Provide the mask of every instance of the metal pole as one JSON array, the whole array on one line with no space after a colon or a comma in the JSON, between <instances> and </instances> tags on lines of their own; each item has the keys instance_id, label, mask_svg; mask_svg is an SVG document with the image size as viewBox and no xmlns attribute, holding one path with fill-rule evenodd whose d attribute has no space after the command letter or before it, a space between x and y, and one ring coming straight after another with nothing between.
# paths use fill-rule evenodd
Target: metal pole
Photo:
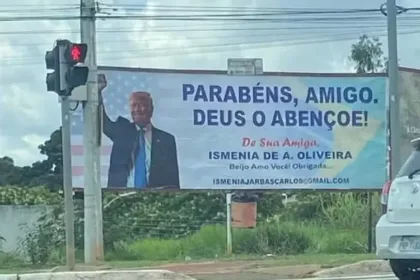
<instances>
[{"instance_id":1,"label":"metal pole","mask_svg":"<svg viewBox=\"0 0 420 280\"><path fill-rule=\"evenodd\" d=\"M230 194L226 194L226 208L227 226L227 254L230 255L232 254L232 223L231 208L232 194L228 193Z\"/></svg>"},{"instance_id":2,"label":"metal pole","mask_svg":"<svg viewBox=\"0 0 420 280\"><path fill-rule=\"evenodd\" d=\"M103 259L102 217L102 203L100 179L100 147L98 139L99 131L99 126L97 76L96 51L96 28L95 21L96 5L94 0L81 0L81 42L88 44L88 50L86 64L89 68L89 75L87 85L87 100L84 105L83 115L84 121L84 154L85 158L84 165L84 198L85 220L84 226L85 236L85 263L95 263L99 260Z\"/></svg>"},{"instance_id":3,"label":"metal pole","mask_svg":"<svg viewBox=\"0 0 420 280\"><path fill-rule=\"evenodd\" d=\"M367 195L369 211L368 212L368 253L371 253L373 249L373 212L372 197L372 193L368 191Z\"/></svg>"},{"instance_id":4,"label":"metal pole","mask_svg":"<svg viewBox=\"0 0 420 280\"><path fill-rule=\"evenodd\" d=\"M388 67L389 83L389 100L391 143L391 179L395 178L397 172L401 166L400 147L400 97L398 93L398 64L397 31L397 9L395 0L387 0L387 6L388 36L388 55L389 63Z\"/></svg>"},{"instance_id":5,"label":"metal pole","mask_svg":"<svg viewBox=\"0 0 420 280\"><path fill-rule=\"evenodd\" d=\"M64 196L65 218L66 251L66 256L67 266L70 271L74 270L75 266L75 247L74 224L74 210L73 199L72 180L71 163L71 159L70 124L70 104L68 97L62 97L61 106L62 128L62 142L63 164L63 180Z\"/></svg>"}]
</instances>

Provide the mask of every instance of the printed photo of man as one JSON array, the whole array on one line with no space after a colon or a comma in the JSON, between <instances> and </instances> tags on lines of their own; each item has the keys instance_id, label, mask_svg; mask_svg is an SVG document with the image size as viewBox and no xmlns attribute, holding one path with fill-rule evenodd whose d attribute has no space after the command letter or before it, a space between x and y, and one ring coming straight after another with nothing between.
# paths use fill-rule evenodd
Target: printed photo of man
<instances>
[{"instance_id":1,"label":"printed photo of man","mask_svg":"<svg viewBox=\"0 0 420 280\"><path fill-rule=\"evenodd\" d=\"M108 176L108 188L159 188L164 187L179 188L179 177L177 151L175 137L171 134L155 127L151 121L154 111L153 100L150 92L140 91L132 92L128 100L131 113L131 121L124 117L120 116L113 122L106 113L105 107L103 104L103 132L113 143L110 158L110 162ZM98 80L99 99L102 104L103 91L107 86L106 76L100 73Z\"/></svg>"}]
</instances>

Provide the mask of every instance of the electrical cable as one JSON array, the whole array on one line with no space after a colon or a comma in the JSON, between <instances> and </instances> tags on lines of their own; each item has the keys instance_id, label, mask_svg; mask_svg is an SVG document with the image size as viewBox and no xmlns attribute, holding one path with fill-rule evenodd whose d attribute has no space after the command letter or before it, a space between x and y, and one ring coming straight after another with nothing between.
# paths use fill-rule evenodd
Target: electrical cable
<instances>
[{"instance_id":1,"label":"electrical cable","mask_svg":"<svg viewBox=\"0 0 420 280\"><path fill-rule=\"evenodd\" d=\"M157 58L170 56L199 54L206 53L219 52L232 51L232 49L227 49L227 47L233 47L237 48L238 45L242 45L251 46L252 49L258 49L276 46L280 47L299 46L297 45L313 44L346 41L355 39L354 35L350 36L336 37L333 39L318 39L283 42L274 41L268 42L256 42L250 43L244 42L232 44L224 44L201 46L181 47L179 52L170 52L170 49L161 49L162 53L158 54L153 50L137 50L132 53L141 53L144 55L122 56L117 56L113 55L109 57L102 57L108 61L123 60L132 60L138 58ZM25 61L10 60L10 65L6 60L1 61L3 65L7 64L7 67L12 66L28 66L29 64L36 65L40 65L41 60L31 60L29 59ZM419 30L415 31L403 32L398 35L419 34ZM387 36L385 31L381 34L375 34L375 36ZM215 49L218 47L222 47L225 49ZM22 64L16 63L17 62L22 62ZM360 34L355 35L359 36Z\"/></svg>"},{"instance_id":2,"label":"electrical cable","mask_svg":"<svg viewBox=\"0 0 420 280\"><path fill-rule=\"evenodd\" d=\"M279 23L284 22L288 24L297 23L311 23L315 22L322 26L307 26L306 30L312 29L331 28L344 28L347 24L347 28L366 28L367 26L357 26L356 23L363 24L363 20L369 22L372 29L372 23L378 20L385 23L383 16L359 16L359 14L377 12L381 9L291 9L280 9L266 8L267 13L263 8L254 9L252 13L246 13L240 8L236 8L239 13L231 13L235 8L227 7L204 6L204 8L196 5L196 8L201 8L201 12L208 13L210 9L216 9L218 13L194 15L189 14L185 15L117 15L97 16L98 19L139 19L169 21L183 21L187 20L198 21L215 21L221 24L232 23L236 20L243 24L267 22L272 23ZM192 49L222 48L243 45L254 45L275 44L279 44L279 38L267 40L260 40L256 42L232 42L221 44L191 46L181 47L183 52ZM276 36L282 36L282 34L259 34L252 36L248 33L253 30L257 31L280 30L305 30L305 27L289 26L291 27L257 28L221 28L220 31L246 31L249 38ZM42 20L47 19L51 20L76 19L81 19L80 16L22 16L0 17L0 21L33 20ZM150 50L117 50L107 51L112 54L111 59L126 59L126 57L118 57L113 54L122 52L127 54L140 52L145 53L153 53L159 56L159 52L165 52L165 55L177 55L169 53L175 49L161 48ZM295 40L295 43L315 43L323 36L316 33L313 39L314 32L309 33L307 37L303 32L298 33L306 38L303 39L287 39L281 38L281 43L291 43ZM215 32L217 28L209 29L170 29L156 29L146 30L148 32ZM333 39L324 39L320 41L350 40L361 33L359 29L357 35L352 33L342 34L329 33L329 37L336 37ZM178 12L189 11L195 7L191 6L168 6L160 5L161 8ZM27 31L10 31L0 32L0 34L7 35L20 35L29 33L38 35L44 32L55 33L51 31L41 31L37 32ZM405 20L402 24L404 27L415 26L419 17L402 17L401 20ZM105 29L103 30L98 30L98 33L111 33L136 32L136 30L119 30ZM110 5L101 4L100 10L104 7L115 11L119 5L115 7ZM7 60L15 62L25 58L20 56L19 58L8 57ZM420 8L404 8L404 12L420 9ZM229 9L228 14L224 13L220 13L220 9ZM187 37L182 38L190 41L205 38L190 39ZM75 31L69 30L68 33L79 33L79 31ZM356 16L342 16L345 14L353 14ZM410 31L408 34L418 33L418 31ZM70 5L65 8L55 8L58 9L70 9ZM135 9L139 9L140 5L134 5ZM97 52L100 55L108 52ZM280 16L276 18L271 18L274 15ZM268 16L269 18L257 18ZM285 19L280 17L286 15ZM143 33L145 30L138 30ZM212 39L218 38L215 35ZM324 14L329 14L328 18ZM340 15L336 17L330 15ZM150 8L150 5L144 6ZM318 14L322 16L313 16Z\"/></svg>"},{"instance_id":3,"label":"electrical cable","mask_svg":"<svg viewBox=\"0 0 420 280\"><path fill-rule=\"evenodd\" d=\"M205 39L209 40L220 39L246 39L246 41L238 42L232 42L219 44L206 45L202 45L196 46L200 48L203 47L218 47L228 45L244 44L257 43L263 43L269 40L268 42L273 42L279 41L279 36L286 35L283 33L277 33L273 34L243 34L238 36L238 34L231 35L225 36L214 36L205 38L201 37L187 37L183 38L189 42L194 41L198 39ZM284 42L298 40L316 39L323 38L333 38L339 36L357 36L360 32L358 31L352 31L336 33L326 32L320 34L315 32L309 33L302 33L294 34L294 36L289 36L286 38L282 38L281 41ZM149 50L134 49L118 49L112 48L112 50L106 51L98 51L98 54L111 53L128 53L142 51L147 51ZM161 38L154 38L150 39L147 39L147 42L173 42L173 39ZM168 48L154 48L152 51L154 52L163 51L168 51ZM373 32L385 32L385 29L381 29L371 30ZM418 32L419 28L414 30L409 30L412 32ZM260 39L257 41L251 41L248 39L255 39ZM120 40L115 42L121 42ZM194 45L189 47L195 47Z\"/></svg>"},{"instance_id":4,"label":"electrical cable","mask_svg":"<svg viewBox=\"0 0 420 280\"><path fill-rule=\"evenodd\" d=\"M236 33L232 35L228 35L220 36L222 35L208 36L189 36L185 34L179 37L177 41L181 40L182 41L188 40L190 42L203 41L219 39L221 40L234 39L244 39L261 38L277 36L278 37L291 35L290 32L277 32L275 33L256 33L240 34ZM329 36L333 37L337 32L331 32L331 30L320 30L322 31L300 32L294 36L314 36L312 35L321 36ZM97 45L102 47L102 45L113 44L130 43L135 43L135 41L126 39L122 40L117 40L98 40ZM27 43L20 44L16 43L12 43L14 48L20 47L43 46L49 46L50 44L45 42ZM159 38L147 38L147 42L167 42L169 41L174 42L173 38L160 38L157 36ZM382 27L372 27L364 29L365 33L381 31L385 28ZM115 53L119 51L119 49L114 49ZM60 34L64 34L61 31ZM4 46L9 44L3 44ZM358 33L360 30L359 26Z\"/></svg>"},{"instance_id":5,"label":"electrical cable","mask_svg":"<svg viewBox=\"0 0 420 280\"><path fill-rule=\"evenodd\" d=\"M249 21L274 20L276 18L257 18L263 16L277 16L286 15L290 16L305 15L320 15L324 14L335 15L340 15L339 19L342 20L346 19L357 20L366 19L366 17L355 17L357 16L349 17L343 17L343 14L354 14L369 13L381 11L381 9L366 9L334 10L325 10L311 11L309 10L293 11L289 9L288 11L267 12L239 13L234 13L226 14L228 13L216 14L218 13L193 15L192 14L160 15L116 15L110 14L105 16L101 15L96 16L97 19L146 19L174 21L198 21L223 19L224 20L230 21L234 20ZM0 17L0 21L27 21L50 20L73 20L86 18L78 15L76 16L47 16L18 16ZM403 12L407 12L412 10L416 10L419 8L403 8ZM317 21L324 20L321 18L316 18L316 17L311 19ZM202 8L199 11L209 13ZM306 21L312 18L305 18ZM115 12L115 8L110 9ZM289 18L286 20L294 20ZM328 21L332 19L324 19Z\"/></svg>"}]
</instances>

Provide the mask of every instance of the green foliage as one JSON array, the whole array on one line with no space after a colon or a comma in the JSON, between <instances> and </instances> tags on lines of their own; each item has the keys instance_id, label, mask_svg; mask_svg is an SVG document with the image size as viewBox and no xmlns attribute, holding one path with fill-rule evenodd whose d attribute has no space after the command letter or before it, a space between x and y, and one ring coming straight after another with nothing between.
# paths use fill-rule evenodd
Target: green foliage
<instances>
[{"instance_id":1,"label":"green foliage","mask_svg":"<svg viewBox=\"0 0 420 280\"><path fill-rule=\"evenodd\" d=\"M351 230L336 232L332 229L315 223L297 223L276 221L258 225L256 229L238 229L233 231L233 253L244 255L262 255L266 254L285 255L308 253L327 253L331 254L344 253L366 253L366 235L357 230ZM214 225L205 227L191 236L180 239L160 239L150 238L138 240L131 243L123 242L118 243L115 250L107 254L107 260L178 260L191 259L195 260L204 258L208 259L226 257L226 227Z\"/></svg>"},{"instance_id":2,"label":"green foliage","mask_svg":"<svg viewBox=\"0 0 420 280\"><path fill-rule=\"evenodd\" d=\"M61 199L59 195L50 191L46 187L23 188L12 186L5 186L0 188L0 205L41 205L39 204L57 205Z\"/></svg>"},{"instance_id":3,"label":"green foliage","mask_svg":"<svg viewBox=\"0 0 420 280\"><path fill-rule=\"evenodd\" d=\"M260 224L256 229L248 230L250 229L245 229L235 231L234 238L234 248L237 253L248 254L275 254L280 255L299 254L303 253L311 247L311 243L312 241L309 234L293 223L276 221L274 222Z\"/></svg>"},{"instance_id":4,"label":"green foliage","mask_svg":"<svg viewBox=\"0 0 420 280\"><path fill-rule=\"evenodd\" d=\"M120 243L113 253L108 254L108 259L145 260L159 260L182 259L190 258L194 259L203 258L218 258L226 255L226 227L219 225L204 226L201 230L190 236L180 239L172 239L166 240L149 238L136 241L129 243ZM284 224L273 223L269 224L261 224L257 229L243 229L234 231L233 240L233 252L239 254L266 254L270 253L279 255L296 254L303 253L310 248L312 241L307 233L298 229L291 224L284 225Z\"/></svg>"},{"instance_id":5,"label":"green foliage","mask_svg":"<svg viewBox=\"0 0 420 280\"><path fill-rule=\"evenodd\" d=\"M22 266L24 263L19 257L14 254L2 252L0 249L0 267L6 267L4 268L11 267Z\"/></svg>"},{"instance_id":6,"label":"green foliage","mask_svg":"<svg viewBox=\"0 0 420 280\"><path fill-rule=\"evenodd\" d=\"M41 154L46 156L47 159L33 163L31 166L15 166L12 158L8 157L0 158L0 186L5 186L10 185L24 187L46 186L47 188L56 190L61 188L62 182L62 163L61 128L54 131L46 142L38 147Z\"/></svg>"},{"instance_id":7,"label":"green foliage","mask_svg":"<svg viewBox=\"0 0 420 280\"><path fill-rule=\"evenodd\" d=\"M104 229L105 247L108 257L133 260L140 259L161 259L167 256L171 258L200 257L212 258L223 255L226 249L225 214L225 196L224 192L204 193L141 193L117 199L115 194L104 194ZM259 221L263 221L254 229L234 229L233 248L236 254L295 254L309 251L321 253L358 253L366 251L368 205L365 193L327 193L305 192L297 195L297 202L289 202L285 208L281 202L282 197L280 193L266 193L258 202ZM65 241L63 211L62 201L59 196L45 188L24 188L10 187L0 189L0 201L4 204L54 204L39 220L36 228L25 228L29 232L22 242L22 248L30 258L32 263L39 264L60 262L63 258ZM75 201L75 237L77 250L83 250L83 201ZM373 195L375 215L379 216L378 195Z\"/></svg>"},{"instance_id":8,"label":"green foliage","mask_svg":"<svg viewBox=\"0 0 420 280\"><path fill-rule=\"evenodd\" d=\"M387 69L387 62L383 56L382 43L378 40L380 39L375 37L371 39L366 35L364 35L359 38L359 42L356 43L351 46L351 51L349 59L356 63L355 69L357 73L374 73L379 71L383 71Z\"/></svg>"},{"instance_id":9,"label":"green foliage","mask_svg":"<svg viewBox=\"0 0 420 280\"><path fill-rule=\"evenodd\" d=\"M325 195L329 200L329 205L325 203L321 203L322 207L322 215L327 223L338 229L354 229L358 228L362 229L367 227L368 221L369 206L368 201L363 198L361 193L328 193ZM379 218L380 212L379 197L377 193L373 193L372 196L372 201L373 215L374 219Z\"/></svg>"},{"instance_id":10,"label":"green foliage","mask_svg":"<svg viewBox=\"0 0 420 280\"><path fill-rule=\"evenodd\" d=\"M177 193L140 193L117 199L115 194L104 194L103 211L104 223L104 243L106 251L116 251L122 242L129 243L148 238L152 240L163 239L179 239L191 236L205 225L224 224L226 219L225 193L221 192L204 193L206 192L194 193L181 192ZM63 212L64 208L62 204L58 203L56 197L52 196L53 201L57 203L51 210L46 212L39 220L37 228L24 228L28 233L26 237L22 242L22 246L27 254L31 256L32 262L42 264L51 261L55 248L62 248L65 243ZM259 206L259 218L264 219L283 208L281 201L281 193L268 193L261 198ZM77 249L83 249L83 201L75 201L75 240ZM15 188L20 190L22 197L37 190L42 198L49 192L45 189L31 189ZM199 242L193 237L190 242ZM43 204L52 204L43 200ZM128 252L127 257L133 254Z\"/></svg>"}]
</instances>

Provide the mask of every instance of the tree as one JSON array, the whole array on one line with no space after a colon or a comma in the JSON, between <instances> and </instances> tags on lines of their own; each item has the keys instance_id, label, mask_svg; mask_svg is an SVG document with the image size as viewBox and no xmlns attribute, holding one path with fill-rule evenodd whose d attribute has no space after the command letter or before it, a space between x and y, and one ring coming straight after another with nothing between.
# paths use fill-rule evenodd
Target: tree
<instances>
[{"instance_id":1,"label":"tree","mask_svg":"<svg viewBox=\"0 0 420 280\"><path fill-rule=\"evenodd\" d=\"M357 73L373 73L381 71L382 72L386 71L388 62L384 55L382 48L382 43L378 40L380 39L375 37L371 39L366 35L362 35L359 39L359 41L351 46L351 50L349 59L356 64L355 69Z\"/></svg>"},{"instance_id":2,"label":"tree","mask_svg":"<svg viewBox=\"0 0 420 280\"><path fill-rule=\"evenodd\" d=\"M0 185L14 185L18 184L21 180L20 168L19 167L14 165L14 160L11 158L6 156L2 158L0 158Z\"/></svg>"},{"instance_id":3,"label":"tree","mask_svg":"<svg viewBox=\"0 0 420 280\"><path fill-rule=\"evenodd\" d=\"M38 146L41 154L46 156L48 158L46 160L40 161L33 163L29 171L30 172L28 186L36 186L43 185L53 189L61 188L63 175L62 172L63 168L62 145L62 137L61 126L60 128L52 132L49 139L42 144Z\"/></svg>"},{"instance_id":4,"label":"tree","mask_svg":"<svg viewBox=\"0 0 420 280\"><path fill-rule=\"evenodd\" d=\"M56 189L61 188L62 182L62 159L61 128L56 130L51 134L50 138L38 147L41 154L47 157L45 160L35 162L30 166L19 167L14 165L14 160L9 157L0 158L0 186L10 185L28 187L45 186L51 189Z\"/></svg>"}]
</instances>

